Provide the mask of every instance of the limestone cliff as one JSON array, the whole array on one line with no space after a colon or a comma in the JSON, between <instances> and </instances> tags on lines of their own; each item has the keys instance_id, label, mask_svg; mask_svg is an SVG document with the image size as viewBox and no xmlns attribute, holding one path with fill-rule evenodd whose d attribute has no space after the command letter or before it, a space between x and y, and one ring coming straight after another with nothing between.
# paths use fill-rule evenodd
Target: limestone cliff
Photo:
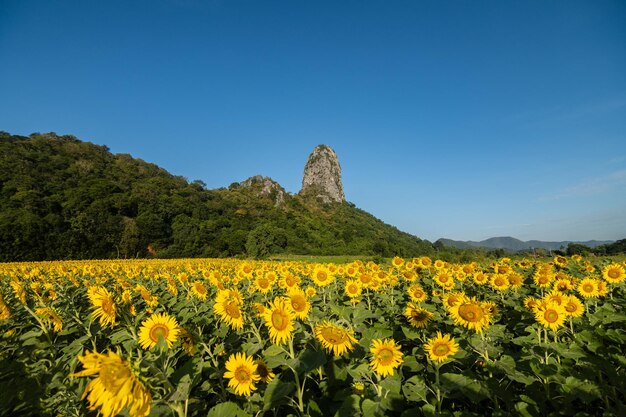
<instances>
[{"instance_id":1,"label":"limestone cliff","mask_svg":"<svg viewBox=\"0 0 626 417\"><path fill-rule=\"evenodd\" d=\"M256 195L260 197L267 197L274 201L274 206L280 206L284 205L285 197L285 191L279 184L269 177L265 177L260 175L251 177L241 183L240 186L255 190Z\"/></svg>"},{"instance_id":2,"label":"limestone cliff","mask_svg":"<svg viewBox=\"0 0 626 417\"><path fill-rule=\"evenodd\" d=\"M326 145L318 145L310 155L305 166L300 195L313 197L325 203L337 202L341 202L345 201L345 197L341 177L341 168L335 151Z\"/></svg>"}]
</instances>

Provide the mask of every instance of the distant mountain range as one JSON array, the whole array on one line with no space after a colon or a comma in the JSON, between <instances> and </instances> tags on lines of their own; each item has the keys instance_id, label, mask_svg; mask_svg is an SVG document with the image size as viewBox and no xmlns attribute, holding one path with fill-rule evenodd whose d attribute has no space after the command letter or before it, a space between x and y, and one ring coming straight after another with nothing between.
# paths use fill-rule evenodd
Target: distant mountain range
<instances>
[{"instance_id":1,"label":"distant mountain range","mask_svg":"<svg viewBox=\"0 0 626 417\"><path fill-rule=\"evenodd\" d=\"M595 240L585 241L575 241L577 242L567 241L551 242L534 240L524 241L511 237L493 237L479 242L473 241L459 241L443 238L436 240L445 246L461 249L483 248L490 249L502 249L513 252L536 249L553 250L557 250L561 248L567 248L569 243L577 243L592 248L602 245L613 243L613 241L599 241Z\"/></svg>"}]
</instances>

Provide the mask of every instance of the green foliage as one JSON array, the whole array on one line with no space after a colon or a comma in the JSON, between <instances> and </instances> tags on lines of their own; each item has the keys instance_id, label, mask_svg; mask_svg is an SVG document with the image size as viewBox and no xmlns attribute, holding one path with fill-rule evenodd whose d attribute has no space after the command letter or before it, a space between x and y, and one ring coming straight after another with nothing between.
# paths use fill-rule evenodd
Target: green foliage
<instances>
[{"instance_id":1,"label":"green foliage","mask_svg":"<svg viewBox=\"0 0 626 417\"><path fill-rule=\"evenodd\" d=\"M391 256L397 255L408 257L434 253L432 245L384 223L349 203L320 205L305 198L283 192L284 200L276 203L277 189L264 195L256 182L246 186L234 182L228 189L208 190L201 181L188 182L185 178L172 175L157 166L123 154L114 155L105 147L81 141L70 135L36 134L26 137L0 133L0 261L28 261L35 260L150 257L211 257L246 256L262 258L273 254Z\"/></svg>"}]
</instances>

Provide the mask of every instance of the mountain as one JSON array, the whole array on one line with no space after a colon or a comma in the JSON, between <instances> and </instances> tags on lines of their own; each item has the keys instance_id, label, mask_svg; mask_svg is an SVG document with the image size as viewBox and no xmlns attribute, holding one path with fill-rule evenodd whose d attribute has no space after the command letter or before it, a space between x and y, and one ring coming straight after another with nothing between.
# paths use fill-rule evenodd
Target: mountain
<instances>
[{"instance_id":1,"label":"mountain","mask_svg":"<svg viewBox=\"0 0 626 417\"><path fill-rule=\"evenodd\" d=\"M592 248L612 243L612 241L600 241L594 240L583 242L562 241L558 242L550 242L534 240L524 241L511 237L494 237L479 242L473 241L458 241L442 238L436 241L435 243L439 242L444 246L460 249L484 248L489 249L502 249L514 252L536 249L553 250L557 250L563 248L567 248L568 244L573 243L581 244L589 248Z\"/></svg>"},{"instance_id":2,"label":"mountain","mask_svg":"<svg viewBox=\"0 0 626 417\"><path fill-rule=\"evenodd\" d=\"M325 145L316 148L306 165L302 191L296 195L289 194L273 179L259 175L221 189L207 189L204 183L173 175L155 165L125 154L112 154L107 147L82 141L71 135L33 134L28 137L0 132L0 261L27 261L57 259L87 259L125 257L215 257L238 256L262 257L277 253L312 255L398 255L407 257L435 253L431 243L403 232L345 201L338 160L334 151Z\"/></svg>"}]
</instances>

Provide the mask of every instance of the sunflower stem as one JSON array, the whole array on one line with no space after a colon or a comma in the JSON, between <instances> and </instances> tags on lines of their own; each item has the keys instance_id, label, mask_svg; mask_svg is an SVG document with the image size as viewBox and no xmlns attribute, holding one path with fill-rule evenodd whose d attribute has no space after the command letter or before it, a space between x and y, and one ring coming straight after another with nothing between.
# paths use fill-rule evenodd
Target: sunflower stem
<instances>
[{"instance_id":1,"label":"sunflower stem","mask_svg":"<svg viewBox=\"0 0 626 417\"><path fill-rule=\"evenodd\" d=\"M297 394L298 398L298 402L297 406L301 414L304 413L303 395L304 393L304 380L301 386L299 375L297 369L291 368L293 372L296 385ZM291 359L295 359L295 355L293 345L293 337L289 339L289 355Z\"/></svg>"},{"instance_id":2,"label":"sunflower stem","mask_svg":"<svg viewBox=\"0 0 626 417\"><path fill-rule=\"evenodd\" d=\"M440 370L441 364L435 364L435 374L436 382L435 380L436 390L436 396L437 400L436 415L439 416L441 415L441 403L443 398L442 397L440 387Z\"/></svg>"}]
</instances>

